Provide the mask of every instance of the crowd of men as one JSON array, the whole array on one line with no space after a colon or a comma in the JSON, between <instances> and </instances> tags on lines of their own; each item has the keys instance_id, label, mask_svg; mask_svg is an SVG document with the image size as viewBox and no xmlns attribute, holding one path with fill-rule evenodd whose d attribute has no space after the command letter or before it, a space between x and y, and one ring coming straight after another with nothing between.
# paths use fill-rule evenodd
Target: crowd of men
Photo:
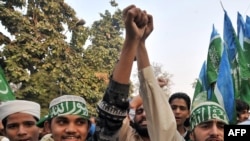
<instances>
[{"instance_id":1,"label":"crowd of men","mask_svg":"<svg viewBox=\"0 0 250 141\"><path fill-rule=\"evenodd\" d=\"M198 141L213 140L224 141L224 125L229 124L227 114L222 106L214 102L209 101L201 103L192 109L190 109L191 102L189 96L185 93L181 92L170 95L166 94L162 88L167 82L154 76L153 69L151 65L146 46L146 40L152 32L154 27L152 15L134 5L130 5L123 10L123 19L126 31L125 38L119 60L116 64L110 77L109 84L102 99L97 106L97 111L98 115L93 122L91 122L85 99L79 96L72 94L66 94L52 100L48 108L48 115L44 118L40 118L40 105L34 102L25 100L14 100L3 102L0 106L0 117L3 127L2 132L5 137L2 141L8 140L13 141L60 141L64 140L95 141L182 141L187 140ZM134 58L136 58L140 87L139 95L130 101L128 100L129 90L129 84ZM242 112L239 112L239 117L241 117Z\"/></svg>"}]
</instances>

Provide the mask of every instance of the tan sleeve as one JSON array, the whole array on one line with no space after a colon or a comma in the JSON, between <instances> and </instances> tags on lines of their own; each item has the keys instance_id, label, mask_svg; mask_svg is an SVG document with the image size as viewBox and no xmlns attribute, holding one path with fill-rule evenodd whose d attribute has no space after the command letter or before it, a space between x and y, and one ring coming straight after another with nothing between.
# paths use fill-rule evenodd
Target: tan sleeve
<instances>
[{"instance_id":1,"label":"tan sleeve","mask_svg":"<svg viewBox=\"0 0 250 141\"><path fill-rule=\"evenodd\" d=\"M185 139L178 133L177 129L176 122L171 108L168 101L168 95L166 95L160 86L159 86L155 76L154 75L153 70L151 66L149 66L139 71L140 88L140 92L139 92L143 100L143 104L146 115L148 125L148 129L151 140L158 141L166 141L167 138L170 141L181 141Z\"/></svg>"}]
</instances>

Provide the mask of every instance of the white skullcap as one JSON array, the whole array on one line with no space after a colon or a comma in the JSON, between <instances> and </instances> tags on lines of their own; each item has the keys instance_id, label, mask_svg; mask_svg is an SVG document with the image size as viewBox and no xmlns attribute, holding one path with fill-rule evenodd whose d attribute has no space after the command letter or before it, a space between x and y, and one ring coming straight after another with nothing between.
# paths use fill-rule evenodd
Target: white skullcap
<instances>
[{"instance_id":1,"label":"white skullcap","mask_svg":"<svg viewBox=\"0 0 250 141\"><path fill-rule=\"evenodd\" d=\"M4 102L0 105L0 119L2 120L8 116L12 114L20 112L21 113L25 113L30 114L34 116L39 119L40 119L40 105L37 103L31 101L21 100L12 100Z\"/></svg>"}]
</instances>

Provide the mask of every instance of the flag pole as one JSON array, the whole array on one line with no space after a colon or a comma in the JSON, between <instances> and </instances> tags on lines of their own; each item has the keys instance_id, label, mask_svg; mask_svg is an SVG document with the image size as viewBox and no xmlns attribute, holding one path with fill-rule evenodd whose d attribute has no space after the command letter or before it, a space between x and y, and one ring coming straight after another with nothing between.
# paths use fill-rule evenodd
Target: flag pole
<instances>
[{"instance_id":1,"label":"flag pole","mask_svg":"<svg viewBox=\"0 0 250 141\"><path fill-rule=\"evenodd\" d=\"M221 8L222 6L223 11L225 11L222 1L220 0Z\"/></svg>"}]
</instances>

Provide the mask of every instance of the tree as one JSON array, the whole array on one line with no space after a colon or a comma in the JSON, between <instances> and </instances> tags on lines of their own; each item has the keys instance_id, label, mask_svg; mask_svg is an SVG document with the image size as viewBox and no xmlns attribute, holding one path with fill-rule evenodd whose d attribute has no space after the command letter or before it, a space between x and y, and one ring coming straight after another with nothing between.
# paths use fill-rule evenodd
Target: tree
<instances>
[{"instance_id":1,"label":"tree","mask_svg":"<svg viewBox=\"0 0 250 141\"><path fill-rule=\"evenodd\" d=\"M121 49L123 41L122 33L123 35L124 26L122 20L122 12L120 9L116 9L118 10L112 15L107 9L104 14L100 14L101 18L99 21L95 21L92 26L89 32L90 32L90 37L89 37L92 44L88 46L84 55L84 61L88 66L95 67L90 69L96 70L100 72L104 72L108 73L113 69L114 65L118 59L118 56L121 50ZM90 64L92 64L97 64L94 66Z\"/></svg>"},{"instance_id":2,"label":"tree","mask_svg":"<svg viewBox=\"0 0 250 141\"><path fill-rule=\"evenodd\" d=\"M106 88L109 81L109 76L118 60L118 57L121 50L124 38L122 37L124 29L124 27L122 19L122 12L118 7L112 15L107 9L104 13L100 13L100 15L101 19L94 22L88 31L89 35L88 39L90 40L90 45L87 46L84 53L83 57L83 61L95 75L100 80L102 80L102 82L95 82L95 85L97 85L97 88L100 88L101 93L98 95L100 99L105 91ZM118 5L115 1L111 1L110 3L112 7L116 8Z\"/></svg>"},{"instance_id":3,"label":"tree","mask_svg":"<svg viewBox=\"0 0 250 141\"><path fill-rule=\"evenodd\" d=\"M84 51L83 47L88 37L88 28L83 26L82 20L78 19L74 10L68 5L61 0L56 0L52 1L48 0L38 0L34 1L30 0L27 1L23 0L18 1L12 0L2 0L0 3L0 19L1 23L12 37L8 37L7 34L1 33L0 36L0 44L2 48L0 56L1 58L1 66L4 68L7 80L15 84L21 84L20 88L15 93L17 99L21 99L32 100L40 103L42 108L42 114L46 114L47 112L49 101L58 96L64 94L72 94L84 97L89 105L90 112L95 112L95 105L103 92L103 88L101 88L95 83L103 83L103 80L98 79L90 67L83 60ZM65 35L69 31L71 35ZM67 41L69 37L70 42Z\"/></svg>"},{"instance_id":4,"label":"tree","mask_svg":"<svg viewBox=\"0 0 250 141\"><path fill-rule=\"evenodd\" d=\"M6 28L7 34L1 32L0 37L0 45L2 49L0 53L0 63L4 70L8 81L15 90L16 99L23 99L35 101L41 104L42 110L42 115L47 114L49 102L54 98L60 95L67 94L79 95L85 98L88 104L90 110L90 114L95 115L95 107L97 102L101 99L109 80L109 75L118 59L118 56L122 46L124 26L122 20L122 11L117 6L119 5L113 0L110 3L112 7L117 8L113 15L107 10L100 14L101 19L93 23L91 27L84 26L85 22L83 19L78 19L74 10L68 5L61 0L53 0L55 1L45 0L27 1L2 0L0 3L0 20L3 26ZM85 44L88 39L92 42L84 49Z\"/></svg>"}]
</instances>

